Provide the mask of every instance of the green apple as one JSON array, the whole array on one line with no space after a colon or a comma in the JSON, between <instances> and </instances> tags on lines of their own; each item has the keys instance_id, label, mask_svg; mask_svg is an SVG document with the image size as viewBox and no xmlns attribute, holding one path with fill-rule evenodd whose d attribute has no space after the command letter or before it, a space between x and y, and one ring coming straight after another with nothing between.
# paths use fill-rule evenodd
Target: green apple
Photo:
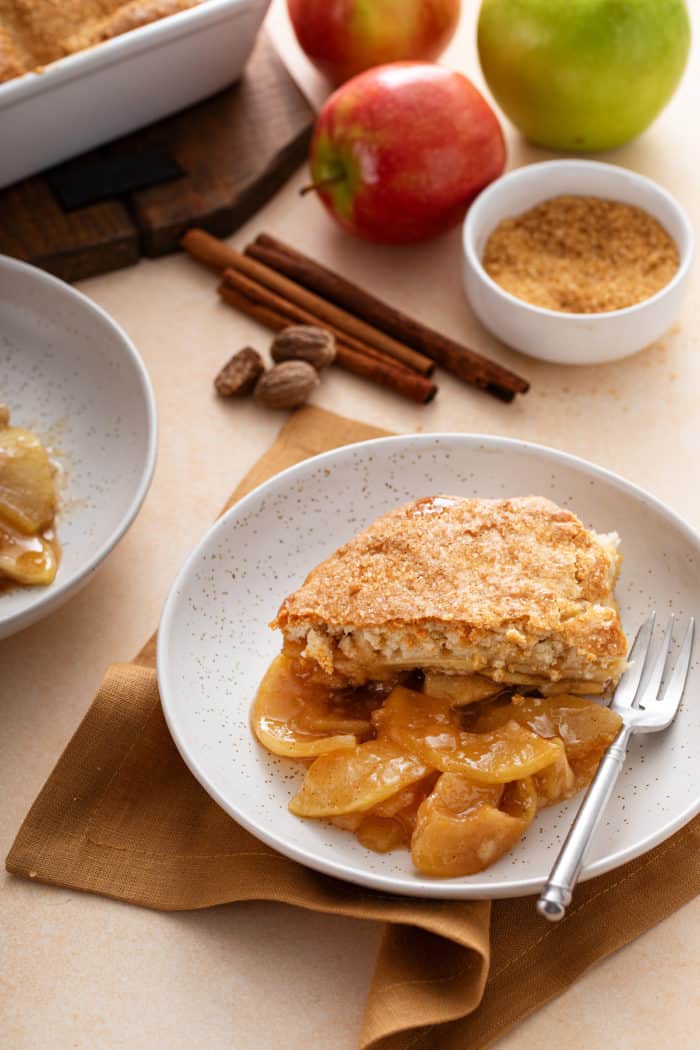
<instances>
[{"instance_id":1,"label":"green apple","mask_svg":"<svg viewBox=\"0 0 700 1050\"><path fill-rule=\"evenodd\" d=\"M483 74L498 104L528 139L539 145L558 150L588 151L615 148L642 133L671 99L685 68L690 42L690 23L684 0L483 0L478 23L478 48Z\"/></svg>"}]
</instances>

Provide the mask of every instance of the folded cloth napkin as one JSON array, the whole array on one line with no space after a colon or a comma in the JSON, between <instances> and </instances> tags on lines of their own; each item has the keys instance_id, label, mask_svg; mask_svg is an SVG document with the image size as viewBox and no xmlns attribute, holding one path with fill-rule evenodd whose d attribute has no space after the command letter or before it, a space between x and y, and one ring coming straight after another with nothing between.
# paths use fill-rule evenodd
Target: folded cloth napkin
<instances>
[{"instance_id":1,"label":"folded cloth napkin","mask_svg":"<svg viewBox=\"0 0 700 1050\"><path fill-rule=\"evenodd\" d=\"M88 891L160 910L196 909L240 900L269 900L340 915L380 921L386 924L369 995L360 1041L361 1050L472 1050L490 1045L511 1026L570 985L583 971L657 923L700 892L700 818L636 861L580 886L564 922L550 926L536 915L533 898L455 903L396 897L347 884L302 867L260 843L226 815L191 776L170 738L161 710L154 667L155 641L153 637L131 664L111 666L91 706L20 829L6 863L12 874L48 883ZM290 418L273 445L236 489L229 506L273 474L316 453L383 434L376 429L308 406Z\"/></svg>"}]
</instances>

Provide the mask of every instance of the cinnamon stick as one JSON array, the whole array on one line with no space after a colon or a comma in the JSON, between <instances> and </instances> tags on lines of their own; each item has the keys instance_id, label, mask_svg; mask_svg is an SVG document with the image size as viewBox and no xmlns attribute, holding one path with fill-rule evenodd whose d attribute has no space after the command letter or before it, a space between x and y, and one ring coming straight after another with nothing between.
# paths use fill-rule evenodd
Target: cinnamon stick
<instances>
[{"instance_id":1,"label":"cinnamon stick","mask_svg":"<svg viewBox=\"0 0 700 1050\"><path fill-rule=\"evenodd\" d=\"M347 333L340 331L315 312L298 305L237 270L229 269L223 273L223 283L235 288L253 300L272 307L286 314L292 319L289 323L310 324L324 328L332 332L336 339L355 352L371 358L379 362L385 362L402 369L407 367L397 361L390 360L379 351Z\"/></svg>"},{"instance_id":2,"label":"cinnamon stick","mask_svg":"<svg viewBox=\"0 0 700 1050\"><path fill-rule=\"evenodd\" d=\"M414 402L425 403L431 401L437 392L437 387L433 382L406 368L389 361L377 354L377 359L352 349L340 341L336 341L336 364L345 370L381 386L385 387ZM223 282L219 288L219 294L227 303L271 330L278 331L294 323L319 324L317 320L292 304L280 300L281 310L251 298L229 283ZM262 289L263 297L267 289Z\"/></svg>"},{"instance_id":3,"label":"cinnamon stick","mask_svg":"<svg viewBox=\"0 0 700 1050\"><path fill-rule=\"evenodd\" d=\"M434 362L424 354L419 353L312 292L262 263L246 256L201 230L194 229L187 232L181 242L186 251L195 258L212 269L219 270L233 269L268 287L288 301L314 313L325 323L332 326L335 333L341 332L387 355L423 375L431 375L435 367Z\"/></svg>"},{"instance_id":4,"label":"cinnamon stick","mask_svg":"<svg viewBox=\"0 0 700 1050\"><path fill-rule=\"evenodd\" d=\"M284 275L430 358L450 372L504 401L512 401L516 393L526 393L529 388L527 380L431 328L393 307L302 253L267 234L261 234L246 249L245 254Z\"/></svg>"},{"instance_id":5,"label":"cinnamon stick","mask_svg":"<svg viewBox=\"0 0 700 1050\"><path fill-rule=\"evenodd\" d=\"M209 268L220 273L231 266L232 249L224 242L203 230L198 228L190 228L183 236L180 241L180 245L190 256Z\"/></svg>"}]
</instances>

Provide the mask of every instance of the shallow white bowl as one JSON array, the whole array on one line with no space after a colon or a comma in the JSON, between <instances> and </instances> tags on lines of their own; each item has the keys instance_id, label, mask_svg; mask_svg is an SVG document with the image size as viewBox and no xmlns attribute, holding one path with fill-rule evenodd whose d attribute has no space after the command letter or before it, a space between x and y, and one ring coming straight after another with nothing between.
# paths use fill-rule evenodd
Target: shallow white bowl
<instances>
[{"instance_id":1,"label":"shallow white bowl","mask_svg":"<svg viewBox=\"0 0 700 1050\"><path fill-rule=\"evenodd\" d=\"M280 647L280 636L267 627L283 598L301 583L312 567L374 518L407 500L436 493L490 497L540 493L578 512L588 526L621 532L624 561L618 592L625 629L629 635L653 607L700 615L700 537L657 500L622 479L574 457L539 446L501 438L450 434L403 436L353 445L312 459L281 474L252 492L218 521L184 565L166 602L158 636L158 675L164 712L175 741L190 769L215 800L246 829L282 853L327 874L386 891L429 897L474 898L528 894L541 889L580 799L542 811L522 842L495 865L476 876L444 880L418 875L405 849L382 855L365 850L351 834L320 821L304 821L288 813L288 803L304 776L301 764L270 755L255 742L249 724L249 706L267 666ZM700 677L696 658L688 685L687 700L671 730L633 741L624 771L584 869L584 879L605 872L644 852L679 828L700 810L700 704L696 701Z\"/></svg>"},{"instance_id":2,"label":"shallow white bowl","mask_svg":"<svg viewBox=\"0 0 700 1050\"><path fill-rule=\"evenodd\" d=\"M155 464L157 436L156 409L150 381L138 353L126 334L97 306L69 285L31 266L0 256L0 400L9 404L13 424L31 428L54 450L63 473L58 529L62 558L55 582L48 587L12 589L0 592L0 639L22 629L66 602L87 580L131 524L148 490Z\"/></svg>"},{"instance_id":3,"label":"shallow white bowl","mask_svg":"<svg viewBox=\"0 0 700 1050\"><path fill-rule=\"evenodd\" d=\"M572 159L543 162L516 169L493 183L472 204L463 227L463 280L468 299L477 317L491 332L508 345L534 357L563 364L594 364L619 359L637 352L664 334L678 317L694 253L694 232L683 209L666 190L651 180L627 169L594 161ZM502 219L518 215L546 199L563 195L596 196L620 201L643 208L664 226L679 248L680 267L670 282L652 297L630 307L605 313L587 314L564 313L534 306L503 290L486 272L481 262L487 238Z\"/></svg>"}]
</instances>

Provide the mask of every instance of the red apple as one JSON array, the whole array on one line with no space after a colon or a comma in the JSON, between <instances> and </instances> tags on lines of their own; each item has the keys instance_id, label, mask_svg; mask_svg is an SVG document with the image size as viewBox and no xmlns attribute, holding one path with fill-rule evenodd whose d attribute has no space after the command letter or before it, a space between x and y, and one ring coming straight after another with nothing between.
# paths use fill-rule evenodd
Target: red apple
<instances>
[{"instance_id":1,"label":"red apple","mask_svg":"<svg viewBox=\"0 0 700 1050\"><path fill-rule=\"evenodd\" d=\"M400 60L433 60L439 56L451 39L459 18L460 0L288 0L288 9L295 32L302 48L317 68L337 84L371 67Z\"/></svg>"},{"instance_id":2,"label":"red apple","mask_svg":"<svg viewBox=\"0 0 700 1050\"><path fill-rule=\"evenodd\" d=\"M465 76L428 63L395 63L367 71L344 84L327 100L317 120L311 145L310 162L314 190L335 219L349 232L382 243L410 242L439 234L460 221L473 197L503 171L506 153L501 127L489 105Z\"/></svg>"}]
</instances>

